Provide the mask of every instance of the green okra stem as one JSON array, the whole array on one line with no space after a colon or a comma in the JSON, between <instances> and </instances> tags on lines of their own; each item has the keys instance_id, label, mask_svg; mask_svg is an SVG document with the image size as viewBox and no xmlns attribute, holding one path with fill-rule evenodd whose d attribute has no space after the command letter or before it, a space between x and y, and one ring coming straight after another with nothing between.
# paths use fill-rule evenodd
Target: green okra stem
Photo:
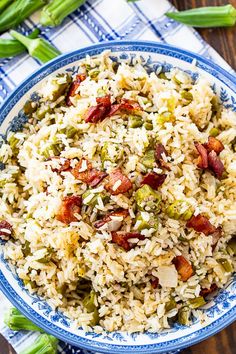
<instances>
[{"instance_id":1,"label":"green okra stem","mask_svg":"<svg viewBox=\"0 0 236 354\"><path fill-rule=\"evenodd\" d=\"M10 32L11 36L18 40L20 42L26 47L30 55L35 58L39 60L43 63L45 63L61 54L58 50L42 38L31 39L13 30L11 31Z\"/></svg>"},{"instance_id":2,"label":"green okra stem","mask_svg":"<svg viewBox=\"0 0 236 354\"><path fill-rule=\"evenodd\" d=\"M226 5L224 6L220 6L202 7L188 10L179 12L174 12L166 13L166 16L178 22L180 22L190 26L197 27L223 27L234 26L236 22L236 9L231 5Z\"/></svg>"},{"instance_id":3,"label":"green okra stem","mask_svg":"<svg viewBox=\"0 0 236 354\"><path fill-rule=\"evenodd\" d=\"M6 58L16 56L26 51L26 49L24 45L17 40L15 39L4 39L0 38L0 58ZM30 33L27 37L33 39L37 38L40 32L39 29L35 29L34 31Z\"/></svg>"},{"instance_id":4,"label":"green okra stem","mask_svg":"<svg viewBox=\"0 0 236 354\"><path fill-rule=\"evenodd\" d=\"M41 13L40 22L43 26L52 26L54 27L59 25L64 19L66 17L71 13L73 12L83 4L85 0L52 0L49 4L44 7Z\"/></svg>"},{"instance_id":5,"label":"green okra stem","mask_svg":"<svg viewBox=\"0 0 236 354\"><path fill-rule=\"evenodd\" d=\"M0 14L4 9L5 11L5 7L6 8L15 0L0 0Z\"/></svg>"},{"instance_id":6,"label":"green okra stem","mask_svg":"<svg viewBox=\"0 0 236 354\"><path fill-rule=\"evenodd\" d=\"M21 354L57 354L57 351L58 339L50 335L46 334L41 334L33 344L28 348L20 353Z\"/></svg>"},{"instance_id":7,"label":"green okra stem","mask_svg":"<svg viewBox=\"0 0 236 354\"><path fill-rule=\"evenodd\" d=\"M45 0L17 0L12 3L1 13L0 18L0 33L17 26L27 18L33 13L44 5L45 5Z\"/></svg>"},{"instance_id":8,"label":"green okra stem","mask_svg":"<svg viewBox=\"0 0 236 354\"><path fill-rule=\"evenodd\" d=\"M20 312L20 311L15 308L11 308L7 313L5 313L4 319L4 323L12 330L16 331L23 330L36 331L43 332L41 329L29 320L23 315Z\"/></svg>"}]
</instances>

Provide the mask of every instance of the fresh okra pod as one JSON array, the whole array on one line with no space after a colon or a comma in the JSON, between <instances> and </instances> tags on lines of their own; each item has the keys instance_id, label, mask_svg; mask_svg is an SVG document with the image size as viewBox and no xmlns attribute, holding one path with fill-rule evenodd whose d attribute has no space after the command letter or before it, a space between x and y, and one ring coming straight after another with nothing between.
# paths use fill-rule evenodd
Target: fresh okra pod
<instances>
[{"instance_id":1,"label":"fresh okra pod","mask_svg":"<svg viewBox=\"0 0 236 354\"><path fill-rule=\"evenodd\" d=\"M149 185L145 184L135 192L135 198L137 205L138 209L143 210L149 211L154 210L152 211L158 212L160 211L161 195L158 191L153 190Z\"/></svg>"},{"instance_id":2,"label":"fresh okra pod","mask_svg":"<svg viewBox=\"0 0 236 354\"><path fill-rule=\"evenodd\" d=\"M155 151L153 150L147 150L141 161L142 164L147 168L153 169L155 165Z\"/></svg>"},{"instance_id":3,"label":"fresh okra pod","mask_svg":"<svg viewBox=\"0 0 236 354\"><path fill-rule=\"evenodd\" d=\"M31 15L33 13L44 5L45 5L45 0L17 0L12 3L1 13L0 18L0 33L12 28L16 27L18 25Z\"/></svg>"},{"instance_id":4,"label":"fresh okra pod","mask_svg":"<svg viewBox=\"0 0 236 354\"><path fill-rule=\"evenodd\" d=\"M90 325L94 326L99 323L99 317L98 310L95 304L95 301L96 295L93 289L83 300L83 305L89 313L93 312L93 318L91 322L90 321Z\"/></svg>"},{"instance_id":5,"label":"fresh okra pod","mask_svg":"<svg viewBox=\"0 0 236 354\"><path fill-rule=\"evenodd\" d=\"M178 200L176 201L167 207L166 212L169 217L174 219L177 220L181 219L186 221L190 219L193 214L193 210L190 205L186 202L181 200ZM184 207L184 212L183 210Z\"/></svg>"},{"instance_id":6,"label":"fresh okra pod","mask_svg":"<svg viewBox=\"0 0 236 354\"><path fill-rule=\"evenodd\" d=\"M5 11L5 7L6 8L14 1L12 0L0 0L0 14L4 9Z\"/></svg>"},{"instance_id":7,"label":"fresh okra pod","mask_svg":"<svg viewBox=\"0 0 236 354\"><path fill-rule=\"evenodd\" d=\"M231 4L223 6L201 7L179 12L174 12L166 13L166 16L179 22L195 27L221 27L234 26L236 22L236 10Z\"/></svg>"},{"instance_id":8,"label":"fresh okra pod","mask_svg":"<svg viewBox=\"0 0 236 354\"><path fill-rule=\"evenodd\" d=\"M85 0L52 0L49 4L44 7L41 13L40 22L43 26L52 26L54 27L59 25L64 19L66 17L71 13L73 12L83 4Z\"/></svg>"},{"instance_id":9,"label":"fresh okra pod","mask_svg":"<svg viewBox=\"0 0 236 354\"><path fill-rule=\"evenodd\" d=\"M13 57L18 55L26 51L26 50L25 46L15 39L8 39L0 38L0 58L4 58ZM37 38L40 32L39 29L35 29L32 33L27 36L27 37L32 39Z\"/></svg>"},{"instance_id":10,"label":"fresh okra pod","mask_svg":"<svg viewBox=\"0 0 236 354\"><path fill-rule=\"evenodd\" d=\"M58 50L42 38L31 39L13 30L9 32L13 37L23 44L27 49L30 55L35 58L39 60L43 63L45 63L61 54Z\"/></svg>"},{"instance_id":11,"label":"fresh okra pod","mask_svg":"<svg viewBox=\"0 0 236 354\"><path fill-rule=\"evenodd\" d=\"M206 303L206 302L202 296L200 296L193 299L189 299L188 301L189 305L190 308L195 309L205 305Z\"/></svg>"}]
</instances>

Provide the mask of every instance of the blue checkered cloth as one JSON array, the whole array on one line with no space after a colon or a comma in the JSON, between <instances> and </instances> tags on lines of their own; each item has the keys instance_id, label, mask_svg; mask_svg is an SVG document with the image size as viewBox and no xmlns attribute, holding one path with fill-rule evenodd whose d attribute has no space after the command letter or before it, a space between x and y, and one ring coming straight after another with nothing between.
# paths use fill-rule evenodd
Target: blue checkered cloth
<instances>
[{"instance_id":1,"label":"blue checkered cloth","mask_svg":"<svg viewBox=\"0 0 236 354\"><path fill-rule=\"evenodd\" d=\"M65 19L59 27L55 28L42 28L39 24L39 12L33 15L18 28L23 34L27 34L37 27L41 29L41 36L50 42L63 53L75 50L98 42L114 40L129 40L133 39L146 40L168 43L195 52L204 56L223 67L229 72L235 73L226 62L220 57L218 53L203 40L196 31L192 29L167 18L164 14L169 11L173 11L176 9L166 0L142 0L132 3L127 3L126 0L88 0L79 9ZM0 60L0 103L8 96L10 92L24 80L28 76L40 66L40 63L26 54L23 54L14 58ZM0 316L0 331L12 344L18 353L35 340L37 334L22 332L13 332L3 326L2 316ZM66 354L88 354L89 352L71 346L61 342L59 348L59 353ZM2 314L10 305L0 292L0 313ZM4 34L2 38L8 38L9 34Z\"/></svg>"}]
</instances>

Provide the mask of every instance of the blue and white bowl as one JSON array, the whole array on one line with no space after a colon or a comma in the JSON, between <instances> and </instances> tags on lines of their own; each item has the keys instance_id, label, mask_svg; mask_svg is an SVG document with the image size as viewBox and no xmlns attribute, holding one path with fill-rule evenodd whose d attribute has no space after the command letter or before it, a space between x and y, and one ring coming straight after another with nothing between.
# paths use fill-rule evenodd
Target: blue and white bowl
<instances>
[{"instance_id":1,"label":"blue and white bowl","mask_svg":"<svg viewBox=\"0 0 236 354\"><path fill-rule=\"evenodd\" d=\"M14 271L4 259L0 251L0 289L19 310L35 323L49 333L73 345L98 352L107 353L153 353L174 352L178 349L192 345L203 340L221 330L236 319L236 276L205 306L203 311L209 317L207 323L202 324L197 318L191 327L182 326L177 324L172 328L159 333L136 333L130 334L119 332L115 332L103 334L98 334L91 332L87 333L81 329L73 327L71 321L61 313L56 312L43 300L36 295L30 295ZM224 106L236 111L236 78L231 75L210 61L192 53L167 45L156 43L140 41L133 42L112 42L95 45L66 54L59 57L42 67L22 83L3 104L0 114L0 132L3 137L7 130L17 131L27 119L21 110L26 100L30 98L37 100L37 95L34 94L40 84L48 75L66 71L73 73L77 71L81 59L87 55L94 56L110 48L114 60L120 61L124 60L132 62L136 55L141 55L144 65L150 70L157 70L161 67L167 72L172 66L177 67L190 73L195 80L201 73L210 81L215 92L219 95Z\"/></svg>"}]
</instances>

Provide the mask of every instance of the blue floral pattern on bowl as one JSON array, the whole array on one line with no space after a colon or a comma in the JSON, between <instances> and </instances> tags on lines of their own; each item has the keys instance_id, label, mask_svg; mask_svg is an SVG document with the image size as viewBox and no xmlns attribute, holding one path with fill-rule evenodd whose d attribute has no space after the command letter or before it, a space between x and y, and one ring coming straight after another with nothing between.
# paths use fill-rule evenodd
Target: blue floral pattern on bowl
<instances>
[{"instance_id":1,"label":"blue floral pattern on bowl","mask_svg":"<svg viewBox=\"0 0 236 354\"><path fill-rule=\"evenodd\" d=\"M181 348L186 347L200 341L222 329L236 318L236 276L231 280L224 289L220 290L205 307L203 311L208 317L207 323L201 323L198 318L194 318L192 327L187 327L176 324L171 328L158 333L135 333L129 334L122 332L115 332L99 334L92 332L85 332L79 328L75 328L72 322L63 313L53 310L46 301L36 295L29 294L11 266L4 259L0 252L0 262L1 266L0 277L0 288L13 304L20 309L23 313L46 331L69 343L65 352L78 353L71 345L87 348L79 353L87 354L89 350L105 353L124 353L128 351L134 353L172 353ZM132 64L138 54L141 58L142 62L146 67L148 71L168 71L173 67L178 67L189 73L195 81L201 73L211 82L213 89L219 96L223 105L236 112L236 79L216 65L201 57L192 53L163 44L139 41L141 42L113 42L96 45L61 56L41 68L33 75L22 83L6 101L3 105L0 113L1 135L3 140L7 131L19 131L25 122L26 118L21 108L28 98L37 101L38 97L35 92L43 79L50 74L65 71L75 74L78 69L79 61L87 55L99 55L103 50L112 49L112 59L119 62L126 61ZM193 60L198 61L195 68L192 64Z\"/></svg>"}]
</instances>

